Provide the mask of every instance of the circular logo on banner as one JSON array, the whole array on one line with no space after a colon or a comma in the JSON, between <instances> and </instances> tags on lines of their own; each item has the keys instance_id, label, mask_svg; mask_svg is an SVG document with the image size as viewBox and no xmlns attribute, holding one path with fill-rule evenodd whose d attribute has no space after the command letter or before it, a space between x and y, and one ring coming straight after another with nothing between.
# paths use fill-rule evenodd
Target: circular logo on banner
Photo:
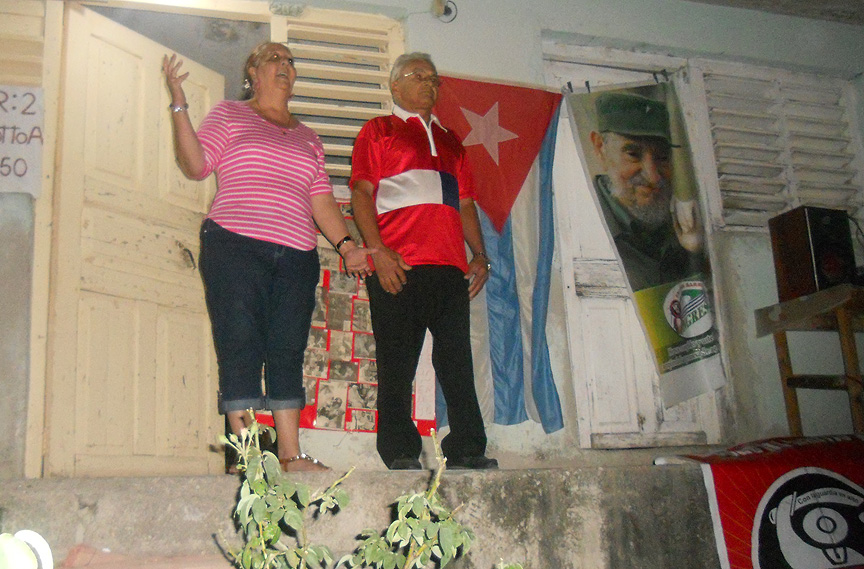
<instances>
[{"instance_id":1,"label":"circular logo on banner","mask_svg":"<svg viewBox=\"0 0 864 569\"><path fill-rule=\"evenodd\" d=\"M759 504L754 521L751 544L753 569L832 569L864 567L864 489L842 476L822 468L809 467L793 470L778 478L765 493Z\"/></svg>"},{"instance_id":2,"label":"circular logo on banner","mask_svg":"<svg viewBox=\"0 0 864 569\"><path fill-rule=\"evenodd\" d=\"M672 287L666 295L663 306L666 319L670 327L679 335L685 338L692 338L703 334L709 331L713 325L713 319L705 285L702 281L683 281Z\"/></svg>"}]
</instances>

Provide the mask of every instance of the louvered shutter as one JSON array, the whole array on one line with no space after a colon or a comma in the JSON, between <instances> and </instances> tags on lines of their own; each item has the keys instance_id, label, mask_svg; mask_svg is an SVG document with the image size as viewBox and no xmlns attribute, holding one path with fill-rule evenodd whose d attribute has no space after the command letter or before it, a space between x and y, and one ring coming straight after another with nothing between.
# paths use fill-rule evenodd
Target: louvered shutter
<instances>
[{"instance_id":1,"label":"louvered shutter","mask_svg":"<svg viewBox=\"0 0 864 569\"><path fill-rule=\"evenodd\" d=\"M810 205L845 210L854 216L862 204L862 191L856 163L861 155L860 143L853 133L848 113L854 112L848 93L849 85L841 79L754 68L720 69L714 68L702 71L715 154L722 209L722 222L728 228L765 227L769 218L799 205Z\"/></svg>"},{"instance_id":2,"label":"louvered shutter","mask_svg":"<svg viewBox=\"0 0 864 569\"><path fill-rule=\"evenodd\" d=\"M389 89L389 72L392 61L402 52L403 43L400 24L388 18L361 14L350 14L307 8L300 17L273 18L271 26L273 40L285 42L294 56L298 77L290 107L298 118L317 132L324 144L327 157L327 168L337 193L344 192L350 175L350 159L353 142L363 124L371 118L391 112L392 104Z\"/></svg>"},{"instance_id":3,"label":"louvered shutter","mask_svg":"<svg viewBox=\"0 0 864 569\"><path fill-rule=\"evenodd\" d=\"M0 73L0 83L10 85L39 86L42 81L42 57L44 38L44 7L40 1L0 0Z\"/></svg>"}]
</instances>

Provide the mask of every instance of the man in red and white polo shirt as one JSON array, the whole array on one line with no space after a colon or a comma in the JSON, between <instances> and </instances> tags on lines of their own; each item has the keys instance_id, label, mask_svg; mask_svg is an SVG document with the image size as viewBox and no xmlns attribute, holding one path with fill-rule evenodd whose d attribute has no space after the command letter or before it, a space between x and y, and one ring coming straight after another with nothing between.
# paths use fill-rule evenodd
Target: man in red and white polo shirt
<instances>
[{"instance_id":1,"label":"man in red and white polo shirt","mask_svg":"<svg viewBox=\"0 0 864 569\"><path fill-rule=\"evenodd\" d=\"M450 433L441 441L448 468L497 469L497 460L485 457L486 435L474 384L470 339L469 302L483 288L491 268L486 255L476 207L472 175L461 141L432 115L440 80L428 54L412 53L398 57L389 76L395 107L392 115L371 119L361 130L354 145L350 183L355 220L372 255L376 272L367 279L378 369L378 411L377 450L389 469L421 469L422 440L412 420L412 386L427 329L433 337L433 366L447 404ZM465 242L473 253L470 263L466 257Z\"/></svg>"}]
</instances>

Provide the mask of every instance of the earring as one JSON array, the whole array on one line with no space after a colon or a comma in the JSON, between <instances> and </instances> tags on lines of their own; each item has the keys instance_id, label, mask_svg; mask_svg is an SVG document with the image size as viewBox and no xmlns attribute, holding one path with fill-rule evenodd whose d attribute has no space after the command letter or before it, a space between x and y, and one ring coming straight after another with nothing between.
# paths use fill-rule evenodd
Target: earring
<instances>
[{"instance_id":1,"label":"earring","mask_svg":"<svg viewBox=\"0 0 864 569\"><path fill-rule=\"evenodd\" d=\"M251 90L252 86L248 78L246 79L244 79L243 85L243 89L247 91L250 90Z\"/></svg>"}]
</instances>

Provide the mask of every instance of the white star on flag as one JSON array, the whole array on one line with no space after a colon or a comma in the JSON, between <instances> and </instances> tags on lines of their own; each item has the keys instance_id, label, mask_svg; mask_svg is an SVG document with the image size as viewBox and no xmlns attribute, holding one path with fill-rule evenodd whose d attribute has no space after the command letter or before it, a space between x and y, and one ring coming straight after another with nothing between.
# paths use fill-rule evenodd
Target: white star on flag
<instances>
[{"instance_id":1,"label":"white star on flag","mask_svg":"<svg viewBox=\"0 0 864 569\"><path fill-rule=\"evenodd\" d=\"M501 127L499 123L499 117L498 102L496 102L483 117L461 106L461 111L471 126L471 130L463 141L463 146L467 147L473 145L482 144L497 166L499 162L499 155L498 144L518 137L518 135Z\"/></svg>"}]
</instances>

